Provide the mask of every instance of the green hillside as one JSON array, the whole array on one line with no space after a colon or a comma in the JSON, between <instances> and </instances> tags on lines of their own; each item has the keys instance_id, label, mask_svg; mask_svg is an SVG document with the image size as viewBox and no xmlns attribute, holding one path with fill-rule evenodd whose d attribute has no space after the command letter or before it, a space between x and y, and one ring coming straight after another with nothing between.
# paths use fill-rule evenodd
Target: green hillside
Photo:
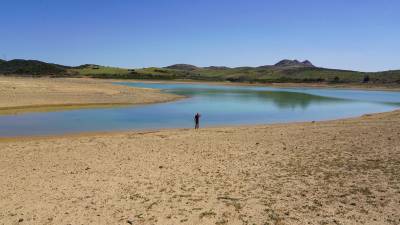
<instances>
[{"instance_id":1,"label":"green hillside","mask_svg":"<svg viewBox=\"0 0 400 225\"><path fill-rule=\"evenodd\" d=\"M35 60L29 60L15 59L13 60L8 61L2 60L0 62L0 74L15 74L35 76L46 74L49 75L53 75L58 74L56 75L66 74L67 70L70 67L55 64L47 63Z\"/></svg>"},{"instance_id":2,"label":"green hillside","mask_svg":"<svg viewBox=\"0 0 400 225\"><path fill-rule=\"evenodd\" d=\"M322 68L311 66L277 66L250 67L226 68L228 67L206 67L202 68L198 67L187 67L191 69L169 69L172 67L160 68L148 68L137 70L135 71L138 73L137 78L158 79L168 80L179 79L191 79L196 80L219 81L246 82L258 82L262 83L273 82L307 82L352 83L385 83L400 84L400 70L380 72L370 73Z\"/></svg>"},{"instance_id":3,"label":"green hillside","mask_svg":"<svg viewBox=\"0 0 400 225\"><path fill-rule=\"evenodd\" d=\"M121 68L113 67L109 67L91 64L87 64L76 67L70 68L67 72L72 75L89 76L101 78L112 78L112 76L118 76L125 75L129 74L130 70Z\"/></svg>"},{"instance_id":4,"label":"green hillside","mask_svg":"<svg viewBox=\"0 0 400 225\"><path fill-rule=\"evenodd\" d=\"M329 83L365 83L388 84L400 84L400 70L396 70L379 72L364 72L330 69L317 67L307 60L302 62L295 60L283 60L273 65L269 65L257 67L241 67L233 68L218 66L202 67L186 64L177 64L162 68L153 67L137 69L129 69L103 66L92 64L86 64L76 67L72 67L32 60L12 60L8 61L0 60L0 74L10 75L53 76L88 77L110 79L143 79L166 80L180 80L219 81L273 83L279 82L283 83L288 82L305 82L316 83L320 82Z\"/></svg>"}]
</instances>

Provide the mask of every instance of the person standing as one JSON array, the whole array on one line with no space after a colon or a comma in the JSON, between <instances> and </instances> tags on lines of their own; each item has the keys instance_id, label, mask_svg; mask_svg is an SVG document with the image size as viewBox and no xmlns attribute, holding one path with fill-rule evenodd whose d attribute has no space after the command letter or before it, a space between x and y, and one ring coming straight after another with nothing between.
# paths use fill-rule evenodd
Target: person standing
<instances>
[{"instance_id":1,"label":"person standing","mask_svg":"<svg viewBox=\"0 0 400 225\"><path fill-rule=\"evenodd\" d=\"M198 113L196 113L194 117L195 127L195 129L199 129L199 124L201 115Z\"/></svg>"}]
</instances>

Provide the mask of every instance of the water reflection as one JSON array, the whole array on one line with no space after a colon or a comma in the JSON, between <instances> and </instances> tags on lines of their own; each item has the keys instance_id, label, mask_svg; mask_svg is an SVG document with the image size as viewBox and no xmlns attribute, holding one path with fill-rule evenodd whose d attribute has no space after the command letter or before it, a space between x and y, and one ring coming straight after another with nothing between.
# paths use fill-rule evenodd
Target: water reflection
<instances>
[{"instance_id":1,"label":"water reflection","mask_svg":"<svg viewBox=\"0 0 400 225\"><path fill-rule=\"evenodd\" d=\"M305 93L298 92L278 91L265 91L253 90L233 89L235 88L227 89L206 89L202 88L194 89L189 89L183 88L175 90L169 89L168 88L167 92L192 97L198 97L207 98L211 101L233 101L239 103L245 104L250 102L269 103L273 103L277 107L281 109L289 108L293 109L298 107L302 109L306 109L309 105L314 104L325 104L341 102L350 102L354 100L349 100L337 98L321 96Z\"/></svg>"},{"instance_id":2,"label":"water reflection","mask_svg":"<svg viewBox=\"0 0 400 225\"><path fill-rule=\"evenodd\" d=\"M264 92L257 93L257 96L261 96L267 101L271 101L278 107L282 109L285 108L290 108L295 109L293 108L299 107L305 110L309 105L313 104L332 103L345 102L350 100L346 100L337 98L326 97L308 94L302 93L293 92L275 91L266 91Z\"/></svg>"}]
</instances>

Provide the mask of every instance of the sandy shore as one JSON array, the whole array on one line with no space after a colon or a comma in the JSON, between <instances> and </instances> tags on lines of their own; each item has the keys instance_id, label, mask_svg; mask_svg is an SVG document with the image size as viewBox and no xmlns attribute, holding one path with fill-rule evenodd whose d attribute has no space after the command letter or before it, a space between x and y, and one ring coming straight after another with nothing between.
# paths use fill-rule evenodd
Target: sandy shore
<instances>
[{"instance_id":1,"label":"sandy shore","mask_svg":"<svg viewBox=\"0 0 400 225\"><path fill-rule=\"evenodd\" d=\"M0 141L0 224L207 224L280 224L400 224L400 111L396 111L343 120L310 123L280 124L276 125L202 129L198 131L181 129L152 132L132 132L46 138L6 139Z\"/></svg>"},{"instance_id":2,"label":"sandy shore","mask_svg":"<svg viewBox=\"0 0 400 225\"><path fill-rule=\"evenodd\" d=\"M90 79L32 78L4 77L0 76L0 114L11 114L24 112L62 110L80 108L106 107L136 104L144 104L169 101L175 100L182 97L169 94L161 93L157 90L130 87L114 85L110 82L106 80Z\"/></svg>"}]
</instances>

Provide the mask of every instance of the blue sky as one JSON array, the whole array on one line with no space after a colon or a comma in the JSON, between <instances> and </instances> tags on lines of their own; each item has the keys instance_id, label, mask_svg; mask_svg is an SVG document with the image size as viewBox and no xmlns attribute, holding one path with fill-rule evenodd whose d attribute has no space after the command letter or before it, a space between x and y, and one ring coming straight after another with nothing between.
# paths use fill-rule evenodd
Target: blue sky
<instances>
[{"instance_id":1,"label":"blue sky","mask_svg":"<svg viewBox=\"0 0 400 225\"><path fill-rule=\"evenodd\" d=\"M135 68L153 66L165 66L177 63L186 63L202 66L218 65L231 66L256 66L276 63L280 59L308 59L318 66L367 71L375 71L400 68L400 1L396 0L266 0L120 0L113 1L91 0L0 0L0 57L8 59L18 58L42 60L61 64L74 65L88 63Z\"/></svg>"}]
</instances>

